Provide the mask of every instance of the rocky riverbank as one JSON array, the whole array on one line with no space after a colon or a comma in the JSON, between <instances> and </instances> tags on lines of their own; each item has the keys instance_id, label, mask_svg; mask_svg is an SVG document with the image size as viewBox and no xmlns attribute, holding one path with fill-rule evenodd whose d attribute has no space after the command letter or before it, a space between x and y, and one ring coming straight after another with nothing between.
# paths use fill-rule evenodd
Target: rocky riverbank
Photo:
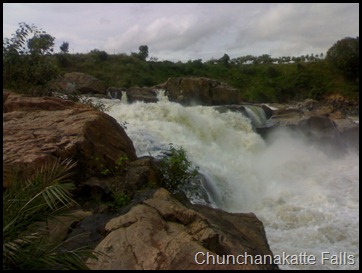
<instances>
[{"instance_id":1,"label":"rocky riverbank","mask_svg":"<svg viewBox=\"0 0 362 273\"><path fill-rule=\"evenodd\" d=\"M53 97L27 97L3 90L3 152L4 170L21 169L24 175L28 175L35 169L40 167L44 162L67 158L78 162L73 178L77 187L73 195L80 205L72 217L56 222L49 223L49 236L56 241L64 241L77 234L86 232L86 236L68 246L70 249L79 245L88 246L107 255L87 262L91 269L278 269L276 264L231 264L227 265L200 263L195 258L195 253L208 253L214 255L235 255L247 253L254 256L273 255L268 244L263 225L253 213L234 214L207 207L192 205L185 201L181 202L164 189L159 187L159 175L152 158L137 158L135 154L133 144L121 126L111 117L88 106ZM105 202L110 193L110 187L115 185L124 189L133 199L129 205L116 211L110 210L109 203ZM116 160L121 157L126 159L125 167L119 176L107 179L98 178L95 174L107 169L111 170ZM3 181L4 190L12 185L5 174Z\"/></svg>"}]
</instances>

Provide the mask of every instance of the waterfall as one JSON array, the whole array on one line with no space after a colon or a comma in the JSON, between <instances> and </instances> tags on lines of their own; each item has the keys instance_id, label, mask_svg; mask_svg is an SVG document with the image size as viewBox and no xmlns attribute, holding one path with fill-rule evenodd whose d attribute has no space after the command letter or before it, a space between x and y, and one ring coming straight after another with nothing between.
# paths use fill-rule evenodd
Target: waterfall
<instances>
[{"instance_id":1,"label":"waterfall","mask_svg":"<svg viewBox=\"0 0 362 273\"><path fill-rule=\"evenodd\" d=\"M246 107L249 118L239 112L226 111L221 113L212 107L200 106L185 107L168 101L164 93L159 91L159 103L148 103L138 102L126 105L108 100L102 100L106 105L111 107L108 113L120 123L127 122L127 133L133 142L138 156L146 155L159 156L172 144L176 147L183 147L187 153L189 160L199 167L199 171L205 178L205 187L214 205L229 212L253 212L263 222L270 247L275 255L297 255L303 252L316 257L316 265L281 265L281 269L359 269L359 155L351 153L339 158L331 158L316 146L309 146L304 142L282 130L270 135L267 144L259 135L254 132L253 127L264 122L265 117L258 109L251 106ZM335 264L331 259L322 261L323 255L338 255L344 253L353 256L354 264Z\"/></svg>"},{"instance_id":2,"label":"waterfall","mask_svg":"<svg viewBox=\"0 0 362 273\"><path fill-rule=\"evenodd\" d=\"M128 99L126 91L122 91L121 103L123 104L127 104L128 103Z\"/></svg>"},{"instance_id":3,"label":"waterfall","mask_svg":"<svg viewBox=\"0 0 362 273\"><path fill-rule=\"evenodd\" d=\"M245 106L244 105L247 114L251 121L253 125L257 128L262 127L265 123L267 119L264 111L261 107L257 106L249 105Z\"/></svg>"}]
</instances>

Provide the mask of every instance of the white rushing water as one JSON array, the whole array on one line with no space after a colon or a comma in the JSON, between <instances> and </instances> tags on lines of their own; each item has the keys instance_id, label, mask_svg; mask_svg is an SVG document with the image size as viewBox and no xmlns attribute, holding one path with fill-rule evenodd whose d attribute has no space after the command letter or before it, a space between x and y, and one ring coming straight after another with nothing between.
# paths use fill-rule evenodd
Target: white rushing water
<instances>
[{"instance_id":1,"label":"white rushing water","mask_svg":"<svg viewBox=\"0 0 362 273\"><path fill-rule=\"evenodd\" d=\"M274 255L310 255L316 259L308 262L299 260L299 265L285 264L294 262L290 257L279 268L284 269L359 269L359 154L351 152L339 158L328 156L316 147L307 146L301 140L282 131L278 132L266 144L262 138L252 130L250 120L239 113L228 112L220 113L212 107L199 106L185 107L168 101L163 95L158 103L147 103L137 102L133 104L122 103L118 100L101 100L111 109L107 112L121 124L127 122L126 132L133 142L138 156L148 155L157 156L169 148L170 142L176 147L184 147L190 160L199 167L199 171L208 179L210 193L216 206L230 212L253 212L263 222L270 247Z\"/></svg>"}]
</instances>

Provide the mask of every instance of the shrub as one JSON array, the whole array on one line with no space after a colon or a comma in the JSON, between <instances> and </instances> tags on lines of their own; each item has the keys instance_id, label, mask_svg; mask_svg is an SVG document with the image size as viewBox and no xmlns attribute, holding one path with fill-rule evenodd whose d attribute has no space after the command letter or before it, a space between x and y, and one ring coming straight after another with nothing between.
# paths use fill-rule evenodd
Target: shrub
<instances>
[{"instance_id":1,"label":"shrub","mask_svg":"<svg viewBox=\"0 0 362 273\"><path fill-rule=\"evenodd\" d=\"M162 178L161 185L172 193L175 193L180 190L180 188L191 181L198 173L198 167L192 167L192 163L188 160L186 152L182 147L177 149L171 144L170 146L169 155L164 157L161 161L160 167L162 174Z\"/></svg>"},{"instance_id":2,"label":"shrub","mask_svg":"<svg viewBox=\"0 0 362 273\"><path fill-rule=\"evenodd\" d=\"M59 74L56 64L56 59L52 55L55 38L33 25L31 26L21 22L17 31L12 36L12 38L4 38L3 43L3 86L7 88L12 88L25 91L36 94L39 90L39 86L44 86Z\"/></svg>"}]
</instances>

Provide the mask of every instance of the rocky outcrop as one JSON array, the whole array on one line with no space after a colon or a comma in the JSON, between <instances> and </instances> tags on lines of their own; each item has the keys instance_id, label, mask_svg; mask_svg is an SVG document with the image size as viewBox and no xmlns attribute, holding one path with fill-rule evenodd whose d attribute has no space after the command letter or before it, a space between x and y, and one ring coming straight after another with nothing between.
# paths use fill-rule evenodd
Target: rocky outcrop
<instances>
[{"instance_id":1,"label":"rocky outcrop","mask_svg":"<svg viewBox=\"0 0 362 273\"><path fill-rule=\"evenodd\" d=\"M170 101L178 102L184 105L191 105L195 104L200 105L215 105L238 104L242 103L242 98L239 90L231 87L223 83L208 78L200 77L178 77L174 78L169 78L164 85L165 90L168 97Z\"/></svg>"},{"instance_id":2,"label":"rocky outcrop","mask_svg":"<svg viewBox=\"0 0 362 273\"><path fill-rule=\"evenodd\" d=\"M317 143L321 146L327 147L329 151L334 150L339 152L343 152L349 149L357 151L359 150L359 125L346 116L339 109L334 109L332 105L327 105L317 101L308 99L294 106L284 107L273 111L273 115L271 117L262 127L256 128L256 131L266 139L270 133L278 128L286 128L290 129L294 132L305 136L308 141L312 143Z\"/></svg>"},{"instance_id":3,"label":"rocky outcrop","mask_svg":"<svg viewBox=\"0 0 362 273\"><path fill-rule=\"evenodd\" d=\"M99 94L106 95L106 85L100 80L90 75L83 73L77 72L65 73L61 78L56 80L53 84L59 88L59 87L63 90L70 93L75 92L82 94Z\"/></svg>"},{"instance_id":4,"label":"rocky outcrop","mask_svg":"<svg viewBox=\"0 0 362 273\"><path fill-rule=\"evenodd\" d=\"M242 264L237 262L226 264L206 263L206 255L213 256L219 256L219 261L224 257L234 255L235 259L239 255L273 255L267 242L263 225L254 214L234 214L202 206L184 205L173 198L169 192L161 188L154 193L151 197L134 206L125 214L112 219L105 225L105 230L108 234L98 245L94 250L104 253L98 256L98 260L88 259L87 264L90 269L114 269L118 270L125 269L144 269L149 270L164 269L168 270L179 269L193 270L210 269L278 269L277 265L270 264L253 264L249 262Z\"/></svg>"},{"instance_id":5,"label":"rocky outcrop","mask_svg":"<svg viewBox=\"0 0 362 273\"><path fill-rule=\"evenodd\" d=\"M128 102L132 103L136 101L142 101L148 103L152 102L156 102L158 101L157 96L157 92L152 88L145 88L147 87L141 88L137 87L133 87L127 90L127 94Z\"/></svg>"},{"instance_id":6,"label":"rocky outcrop","mask_svg":"<svg viewBox=\"0 0 362 273\"><path fill-rule=\"evenodd\" d=\"M359 99L353 100L349 100L344 97L340 95L336 94L337 95L331 95L327 97L323 103L323 104L328 105L333 109L333 112L340 112L344 115L359 115Z\"/></svg>"},{"instance_id":7,"label":"rocky outcrop","mask_svg":"<svg viewBox=\"0 0 362 273\"><path fill-rule=\"evenodd\" d=\"M101 212L109 210L108 206L99 207L99 204L105 201L113 201L115 195L127 196L131 200L137 192L151 188L156 188L161 184L160 181L161 175L155 161L152 157L142 157L126 164L121 171L119 171L108 177L92 177L81 183L76 192L78 199L82 200L83 207L93 211Z\"/></svg>"},{"instance_id":8,"label":"rocky outcrop","mask_svg":"<svg viewBox=\"0 0 362 273\"><path fill-rule=\"evenodd\" d=\"M137 158L133 144L122 128L115 119L106 114L96 110L90 106L54 97L27 97L4 91L3 96L3 157L4 165L9 168L18 167L24 171L32 169L49 160L70 158L78 162L78 175L83 178L88 176L91 168L98 168L102 163L104 168L110 168L120 156L126 156L131 162ZM8 186L4 179L3 186Z\"/></svg>"}]
</instances>

